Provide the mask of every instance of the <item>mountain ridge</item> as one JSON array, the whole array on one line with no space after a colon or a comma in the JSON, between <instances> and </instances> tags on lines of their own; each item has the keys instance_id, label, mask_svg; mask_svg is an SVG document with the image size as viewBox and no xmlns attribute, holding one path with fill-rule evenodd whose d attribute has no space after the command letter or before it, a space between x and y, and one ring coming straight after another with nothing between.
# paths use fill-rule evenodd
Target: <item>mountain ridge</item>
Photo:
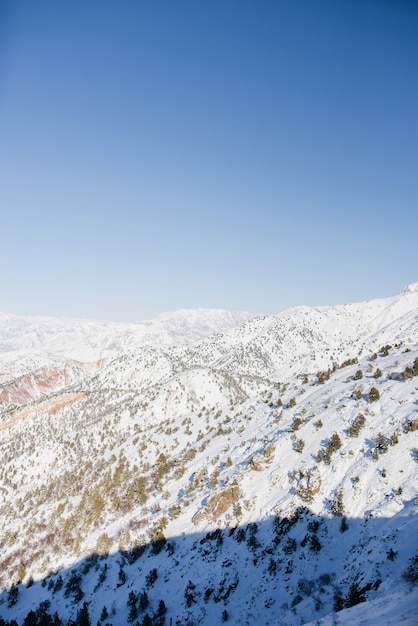
<instances>
[{"instance_id":1,"label":"mountain ridge","mask_svg":"<svg viewBox=\"0 0 418 626\"><path fill-rule=\"evenodd\" d=\"M344 613L371 620L373 610L379 613L380 624L391 623L394 607L388 606L386 623L379 601L391 594L405 602L403 624L412 624L418 601L414 564L418 557L418 291L414 288L388 299L334 307L294 307L275 316L258 317L188 343L160 346L153 343L132 347L100 362L85 364L50 355L49 369L37 369L38 359L26 354L27 369L21 378L3 380L0 399L0 620L15 620L22 626L32 610L31 623L41 623L42 611L57 615L58 623L80 623L83 606L93 624L168 624L170 616L175 624L211 626L218 623L296 626L306 623L346 623ZM24 358L8 351L0 359L13 374L13 358Z\"/></svg>"}]
</instances>

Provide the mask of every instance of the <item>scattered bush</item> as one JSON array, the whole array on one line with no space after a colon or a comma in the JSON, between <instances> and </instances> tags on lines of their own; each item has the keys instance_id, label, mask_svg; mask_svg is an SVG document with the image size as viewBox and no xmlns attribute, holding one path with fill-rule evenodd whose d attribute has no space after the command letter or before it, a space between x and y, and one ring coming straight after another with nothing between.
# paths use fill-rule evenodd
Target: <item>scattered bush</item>
<instances>
[{"instance_id":1,"label":"scattered bush","mask_svg":"<svg viewBox=\"0 0 418 626\"><path fill-rule=\"evenodd\" d=\"M404 371L402 375L403 380L409 380L413 378L413 372L411 367L407 366Z\"/></svg>"},{"instance_id":2,"label":"scattered bush","mask_svg":"<svg viewBox=\"0 0 418 626\"><path fill-rule=\"evenodd\" d=\"M331 461L332 454L342 447L342 445L340 437L337 433L333 433L331 437L328 441L325 449L323 454L324 462L328 465Z\"/></svg>"},{"instance_id":3,"label":"scattered bush","mask_svg":"<svg viewBox=\"0 0 418 626\"><path fill-rule=\"evenodd\" d=\"M417 554L409 560L408 565L406 569L402 574L402 578L412 585L418 585L418 551Z\"/></svg>"},{"instance_id":4,"label":"scattered bush","mask_svg":"<svg viewBox=\"0 0 418 626\"><path fill-rule=\"evenodd\" d=\"M153 586L154 582L156 581L158 577L158 573L156 568L154 568L150 570L146 577L146 583L148 588Z\"/></svg>"},{"instance_id":5,"label":"scattered bush","mask_svg":"<svg viewBox=\"0 0 418 626\"><path fill-rule=\"evenodd\" d=\"M368 401L370 402L374 402L379 400L380 399L380 395L378 390L374 387L372 387L369 392L368 397Z\"/></svg>"},{"instance_id":6,"label":"scattered bush","mask_svg":"<svg viewBox=\"0 0 418 626\"><path fill-rule=\"evenodd\" d=\"M388 344L380 348L379 353L383 354L382 355L382 356L387 357L392 347L392 346Z\"/></svg>"},{"instance_id":7,"label":"scattered bush","mask_svg":"<svg viewBox=\"0 0 418 626\"><path fill-rule=\"evenodd\" d=\"M358 388L353 391L352 396L356 400L361 400L362 398L362 388Z\"/></svg>"},{"instance_id":8,"label":"scattered bush","mask_svg":"<svg viewBox=\"0 0 418 626\"><path fill-rule=\"evenodd\" d=\"M358 361L358 359L356 357L351 359L345 359L347 360L343 361L339 367L341 369L348 366L356 364Z\"/></svg>"},{"instance_id":9,"label":"scattered bush","mask_svg":"<svg viewBox=\"0 0 418 626\"><path fill-rule=\"evenodd\" d=\"M391 434L389 439L390 443L391 446L395 445L399 443L398 434L395 432Z\"/></svg>"},{"instance_id":10,"label":"scattered bush","mask_svg":"<svg viewBox=\"0 0 418 626\"><path fill-rule=\"evenodd\" d=\"M289 555L296 551L297 547L297 543L295 539L290 537L288 537L284 546L283 545L283 550L286 555Z\"/></svg>"},{"instance_id":11,"label":"scattered bush","mask_svg":"<svg viewBox=\"0 0 418 626\"><path fill-rule=\"evenodd\" d=\"M189 580L184 593L185 598L187 607L190 608L192 604L197 602L197 600L194 592L195 588L195 587L194 583L190 580Z\"/></svg>"},{"instance_id":12,"label":"scattered bush","mask_svg":"<svg viewBox=\"0 0 418 626\"><path fill-rule=\"evenodd\" d=\"M405 433L413 432L417 430L418 430L418 418L417 418L413 420L408 420L404 426L403 430L404 430Z\"/></svg>"},{"instance_id":13,"label":"scattered bush","mask_svg":"<svg viewBox=\"0 0 418 626\"><path fill-rule=\"evenodd\" d=\"M352 424L348 429L347 433L349 437L357 437L364 426L365 426L366 420L363 414L359 414L361 415L357 416Z\"/></svg>"},{"instance_id":14,"label":"scattered bush","mask_svg":"<svg viewBox=\"0 0 418 626\"><path fill-rule=\"evenodd\" d=\"M18 598L19 590L18 586L16 585L12 585L8 592L7 604L8 608L9 608L13 607L16 603Z\"/></svg>"},{"instance_id":15,"label":"scattered bush","mask_svg":"<svg viewBox=\"0 0 418 626\"><path fill-rule=\"evenodd\" d=\"M310 537L310 541L309 546L311 550L315 552L319 552L321 550L322 546L318 539L317 535L316 534L312 534Z\"/></svg>"},{"instance_id":16,"label":"scattered bush","mask_svg":"<svg viewBox=\"0 0 418 626\"><path fill-rule=\"evenodd\" d=\"M342 516L344 512L344 508L343 495L342 490L340 490L333 500L331 508L332 513L336 516Z\"/></svg>"},{"instance_id":17,"label":"scattered bush","mask_svg":"<svg viewBox=\"0 0 418 626\"><path fill-rule=\"evenodd\" d=\"M294 443L294 445L293 446L295 451L299 453L302 453L305 445L305 442L301 439L297 439Z\"/></svg>"},{"instance_id":18,"label":"scattered bush","mask_svg":"<svg viewBox=\"0 0 418 626\"><path fill-rule=\"evenodd\" d=\"M394 561L398 553L391 548L387 553L387 557L390 561Z\"/></svg>"},{"instance_id":19,"label":"scattered bush","mask_svg":"<svg viewBox=\"0 0 418 626\"><path fill-rule=\"evenodd\" d=\"M317 379L319 384L324 384L330 378L331 372L330 370L326 371L321 371L317 373Z\"/></svg>"},{"instance_id":20,"label":"scattered bush","mask_svg":"<svg viewBox=\"0 0 418 626\"><path fill-rule=\"evenodd\" d=\"M387 452L389 447L388 440L383 433L379 432L376 437L373 451L372 456L374 460L378 460L377 459L379 455Z\"/></svg>"}]
</instances>

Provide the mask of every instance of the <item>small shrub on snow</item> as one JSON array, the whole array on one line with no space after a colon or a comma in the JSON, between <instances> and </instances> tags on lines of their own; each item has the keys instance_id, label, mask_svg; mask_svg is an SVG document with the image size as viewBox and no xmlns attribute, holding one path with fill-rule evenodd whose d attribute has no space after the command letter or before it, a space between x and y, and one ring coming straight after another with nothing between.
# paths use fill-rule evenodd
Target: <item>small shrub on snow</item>
<instances>
[{"instance_id":1,"label":"small shrub on snow","mask_svg":"<svg viewBox=\"0 0 418 626\"><path fill-rule=\"evenodd\" d=\"M302 453L305 445L305 442L302 440L304 439L297 439L294 443L294 450L299 453Z\"/></svg>"},{"instance_id":2,"label":"small shrub on snow","mask_svg":"<svg viewBox=\"0 0 418 626\"><path fill-rule=\"evenodd\" d=\"M402 574L403 578L412 585L418 585L418 552L415 556L409 559L408 566Z\"/></svg>"},{"instance_id":3,"label":"small shrub on snow","mask_svg":"<svg viewBox=\"0 0 418 626\"><path fill-rule=\"evenodd\" d=\"M332 454L342 447L342 445L340 437L337 433L333 433L331 437L328 441L325 449L323 454L323 458L326 464L329 465L331 461Z\"/></svg>"},{"instance_id":4,"label":"small shrub on snow","mask_svg":"<svg viewBox=\"0 0 418 626\"><path fill-rule=\"evenodd\" d=\"M297 547L297 543L295 539L290 537L288 537L285 544L283 548L284 553L288 555L289 555L296 551Z\"/></svg>"},{"instance_id":5,"label":"small shrub on snow","mask_svg":"<svg viewBox=\"0 0 418 626\"><path fill-rule=\"evenodd\" d=\"M332 512L335 516L342 516L344 512L344 506L342 490L340 490L333 500L331 508Z\"/></svg>"},{"instance_id":6,"label":"small shrub on snow","mask_svg":"<svg viewBox=\"0 0 418 626\"><path fill-rule=\"evenodd\" d=\"M374 387L372 387L369 392L368 397L368 401L370 402L374 402L379 400L380 399L380 395L378 390Z\"/></svg>"},{"instance_id":7,"label":"small shrub on snow","mask_svg":"<svg viewBox=\"0 0 418 626\"><path fill-rule=\"evenodd\" d=\"M9 608L13 607L16 603L18 598L19 590L18 586L17 585L13 585L8 592L7 606Z\"/></svg>"},{"instance_id":8,"label":"small shrub on snow","mask_svg":"<svg viewBox=\"0 0 418 626\"><path fill-rule=\"evenodd\" d=\"M382 356L387 357L392 347L392 346L388 344L380 348L379 353L383 354L382 355Z\"/></svg>"},{"instance_id":9,"label":"small shrub on snow","mask_svg":"<svg viewBox=\"0 0 418 626\"><path fill-rule=\"evenodd\" d=\"M377 460L379 454L387 453L389 446L388 440L382 432L379 432L376 437L375 441L375 445L373 450L372 457L375 460Z\"/></svg>"},{"instance_id":10,"label":"small shrub on snow","mask_svg":"<svg viewBox=\"0 0 418 626\"><path fill-rule=\"evenodd\" d=\"M363 414L359 414L361 415L357 416L352 424L349 428L347 432L348 436L351 437L357 437L359 434L361 430L365 426L366 420Z\"/></svg>"}]
</instances>

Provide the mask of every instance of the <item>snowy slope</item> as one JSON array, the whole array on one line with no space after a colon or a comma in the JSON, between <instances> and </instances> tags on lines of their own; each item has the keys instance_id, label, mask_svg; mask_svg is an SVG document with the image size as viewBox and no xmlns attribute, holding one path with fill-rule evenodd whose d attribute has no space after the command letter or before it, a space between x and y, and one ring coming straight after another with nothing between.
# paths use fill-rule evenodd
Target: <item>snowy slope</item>
<instances>
[{"instance_id":1,"label":"snowy slope","mask_svg":"<svg viewBox=\"0 0 418 626\"><path fill-rule=\"evenodd\" d=\"M71 617L82 623L83 602L93 624L159 623L188 624L285 625L351 623L412 624L418 611L413 561L418 552L418 283L393 298L337 307L297 307L278 315L259 317L185 345L147 343L120 353L112 361L67 372L68 382L57 365L68 353L53 358L49 366L59 370L52 388L37 370L20 379L7 381L7 392L32 389L28 397L4 399L0 428L0 618L23 624L32 610L32 624L56 612L65 625ZM29 386L28 375L38 384Z\"/></svg>"},{"instance_id":2,"label":"snowy slope","mask_svg":"<svg viewBox=\"0 0 418 626\"><path fill-rule=\"evenodd\" d=\"M163 314L151 320L133 323L110 322L65 318L46 318L0 314L0 354L9 353L36 353L51 354L84 362L93 362L106 357L112 356L129 349L150 343L164 345L192 342L202 338L208 334L228 329L250 318L252 314L216 309L199 309L197 310L182 310Z\"/></svg>"}]
</instances>

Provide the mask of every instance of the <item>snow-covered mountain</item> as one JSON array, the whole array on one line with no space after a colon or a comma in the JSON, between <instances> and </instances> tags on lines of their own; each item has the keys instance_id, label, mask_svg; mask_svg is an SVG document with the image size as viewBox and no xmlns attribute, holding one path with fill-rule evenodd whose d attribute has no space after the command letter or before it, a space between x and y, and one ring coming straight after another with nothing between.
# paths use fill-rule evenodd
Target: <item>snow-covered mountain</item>
<instances>
[{"instance_id":1,"label":"snow-covered mountain","mask_svg":"<svg viewBox=\"0 0 418 626\"><path fill-rule=\"evenodd\" d=\"M274 625L376 623L416 624L418 565L418 282L391 298L331 307L295 307L272 317L204 310L163 315L146 323L124 324L0 316L0 456L0 625L15 620L18 626L43 623L142 624L257 624Z\"/></svg>"},{"instance_id":2,"label":"snow-covered mountain","mask_svg":"<svg viewBox=\"0 0 418 626\"><path fill-rule=\"evenodd\" d=\"M8 353L31 354L37 353L52 354L84 362L91 362L115 356L119 353L147 344L170 345L194 342L210 334L226 330L254 316L245 312L237 312L219 309L198 309L196 310L180 310L170 313L165 313L146 321L130 323L63 318L34 317L13 315L0 313L0 354Z\"/></svg>"}]
</instances>

